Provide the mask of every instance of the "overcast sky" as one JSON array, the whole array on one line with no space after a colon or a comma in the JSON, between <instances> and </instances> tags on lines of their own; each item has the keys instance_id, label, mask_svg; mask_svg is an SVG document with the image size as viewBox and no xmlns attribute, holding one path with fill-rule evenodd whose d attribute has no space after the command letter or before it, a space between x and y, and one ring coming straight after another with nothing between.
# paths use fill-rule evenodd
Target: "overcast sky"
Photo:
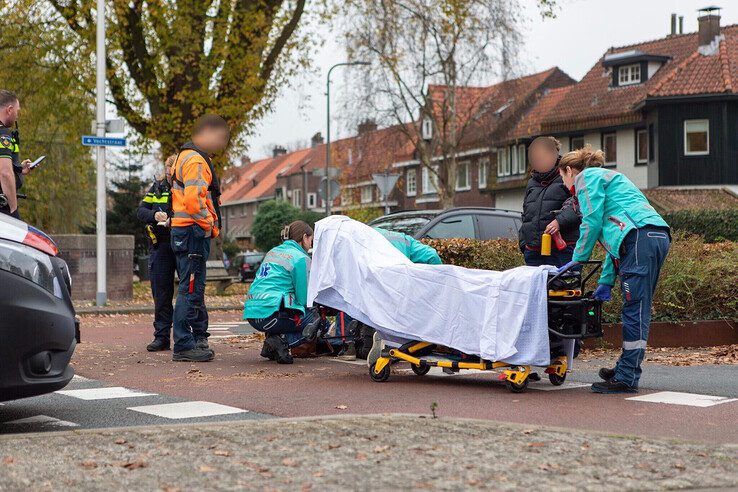
<instances>
[{"instance_id":1,"label":"overcast sky","mask_svg":"<svg viewBox=\"0 0 738 492\"><path fill-rule=\"evenodd\" d=\"M533 73L556 65L578 81L609 47L625 45L662 37L669 33L671 12L684 16L684 32L697 31L697 9L710 5L723 6L721 25L738 24L738 2L734 0L560 0L556 19L541 20L534 0L521 0L528 20L526 25L524 55L520 61L523 73ZM249 154L252 159L263 157L274 143L293 147L299 142L306 143L317 130L325 133L325 75L330 66L345 59L343 51L329 38L315 61L319 74L315 77L299 81L299 88L283 91L274 107L274 111L259 124L255 134L248 142L250 147ZM336 69L332 76L332 101L337 102L333 95L340 90L343 78ZM332 128L333 138L352 135L355 129L337 128L334 121ZM337 104L333 104L337 111L341 107Z\"/></svg>"}]
</instances>

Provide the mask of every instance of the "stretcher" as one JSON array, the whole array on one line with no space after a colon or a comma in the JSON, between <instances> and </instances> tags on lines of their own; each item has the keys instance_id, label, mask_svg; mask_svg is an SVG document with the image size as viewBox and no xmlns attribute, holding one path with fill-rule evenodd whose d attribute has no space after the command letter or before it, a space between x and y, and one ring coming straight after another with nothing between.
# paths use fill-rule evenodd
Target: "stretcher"
<instances>
[{"instance_id":1,"label":"stretcher","mask_svg":"<svg viewBox=\"0 0 738 492\"><path fill-rule=\"evenodd\" d=\"M586 290L587 283L602 265L600 261L587 261L561 272L550 272L547 284L548 292L547 309L549 337L552 346L559 346L563 340L577 340L602 337L602 302L594 299L591 291ZM540 380L540 376L528 365L514 365L501 361L482 360L479 356L464 354L454 349L415 339L394 347L384 347L379 358L369 369L371 379L376 382L384 382L389 379L392 365L402 362L409 363L413 372L420 377L427 374L432 367L440 367L446 371L475 370L497 372L509 391L519 393L525 391L530 381ZM565 355L557 350L552 352L550 364L543 369L552 384L558 386L563 384L570 369L571 354ZM590 270L585 275L584 269Z\"/></svg>"}]
</instances>

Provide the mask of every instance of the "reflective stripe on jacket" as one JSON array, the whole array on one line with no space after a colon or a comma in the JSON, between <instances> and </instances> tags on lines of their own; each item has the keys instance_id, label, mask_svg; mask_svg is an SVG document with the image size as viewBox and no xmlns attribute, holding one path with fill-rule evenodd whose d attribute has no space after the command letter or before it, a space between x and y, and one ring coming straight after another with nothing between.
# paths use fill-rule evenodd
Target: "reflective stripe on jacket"
<instances>
[{"instance_id":1,"label":"reflective stripe on jacket","mask_svg":"<svg viewBox=\"0 0 738 492\"><path fill-rule=\"evenodd\" d=\"M397 249L401 252L414 263L431 264L443 264L435 249L406 234L387 230L378 227L374 229L379 232Z\"/></svg>"},{"instance_id":2,"label":"reflective stripe on jacket","mask_svg":"<svg viewBox=\"0 0 738 492\"><path fill-rule=\"evenodd\" d=\"M311 260L303 248L296 241L288 240L268 252L264 258L253 282L249 289L244 306L244 319L261 319L269 317L282 307L304 313L307 300L307 291Z\"/></svg>"},{"instance_id":3,"label":"reflective stripe on jacket","mask_svg":"<svg viewBox=\"0 0 738 492\"><path fill-rule=\"evenodd\" d=\"M184 227L196 224L206 231L206 236L217 237L219 233L216 223L216 214L211 195L208 190L213 177L208 164L202 156L195 150L186 149L180 153L174 167L172 190L172 227Z\"/></svg>"},{"instance_id":4,"label":"reflective stripe on jacket","mask_svg":"<svg viewBox=\"0 0 738 492\"><path fill-rule=\"evenodd\" d=\"M573 255L573 261L585 261L589 259L595 244L599 241L607 251L606 257L599 283L613 286L616 274L613 259L619 259L621 242L631 230L649 225L668 228L669 226L650 204L641 191L623 174L609 169L599 168L586 168L575 177L575 187L582 218L580 233Z\"/></svg>"}]
</instances>

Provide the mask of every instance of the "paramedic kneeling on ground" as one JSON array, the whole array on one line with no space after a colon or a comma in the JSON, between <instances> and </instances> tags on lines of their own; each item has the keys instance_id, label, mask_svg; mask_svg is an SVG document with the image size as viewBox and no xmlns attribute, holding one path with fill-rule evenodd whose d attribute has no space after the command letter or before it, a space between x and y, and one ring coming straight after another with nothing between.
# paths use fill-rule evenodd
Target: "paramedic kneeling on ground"
<instances>
[{"instance_id":1,"label":"paramedic kneeling on ground","mask_svg":"<svg viewBox=\"0 0 738 492\"><path fill-rule=\"evenodd\" d=\"M305 221L294 221L282 231L283 243L271 250L266 254L246 297L244 309L244 317L256 330L266 333L266 338L260 355L281 364L292 364L293 360L289 349L305 341L303 332L315 333L314 326L320 319L315 310L306 308L310 261L307 251L313 246L313 230Z\"/></svg>"},{"instance_id":2,"label":"paramedic kneeling on ground","mask_svg":"<svg viewBox=\"0 0 738 492\"><path fill-rule=\"evenodd\" d=\"M599 393L631 393L637 391L649 330L652 301L661 267L668 253L671 241L669 227L636 186L624 175L615 171L601 168L604 162L602 150L593 151L589 145L567 154L559 161L559 169L566 187L575 191L582 216L580 235L573 254L573 261L562 268L588 260L598 239L607 252L599 285L593 294L595 298L605 301L611 300L611 291L616 275L620 276L622 296L623 349L614 369L602 368L599 373L603 381L592 385L592 391Z\"/></svg>"}]
</instances>

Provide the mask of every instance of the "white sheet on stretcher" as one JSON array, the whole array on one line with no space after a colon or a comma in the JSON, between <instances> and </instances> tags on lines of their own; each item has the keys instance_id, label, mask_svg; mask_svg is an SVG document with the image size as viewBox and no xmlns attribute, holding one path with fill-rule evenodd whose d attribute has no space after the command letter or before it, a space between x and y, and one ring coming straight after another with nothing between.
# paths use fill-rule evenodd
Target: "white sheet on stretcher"
<instances>
[{"instance_id":1,"label":"white sheet on stretcher","mask_svg":"<svg viewBox=\"0 0 738 492\"><path fill-rule=\"evenodd\" d=\"M446 346L493 361L503 361L515 364L547 365L550 360L547 320L547 273L551 267L520 267L502 272L469 269L450 265L428 265L414 264L395 248L378 232L363 224L343 216L331 216L317 222L308 292L308 305L322 304L342 311L386 335L403 339L426 341Z\"/></svg>"}]
</instances>

